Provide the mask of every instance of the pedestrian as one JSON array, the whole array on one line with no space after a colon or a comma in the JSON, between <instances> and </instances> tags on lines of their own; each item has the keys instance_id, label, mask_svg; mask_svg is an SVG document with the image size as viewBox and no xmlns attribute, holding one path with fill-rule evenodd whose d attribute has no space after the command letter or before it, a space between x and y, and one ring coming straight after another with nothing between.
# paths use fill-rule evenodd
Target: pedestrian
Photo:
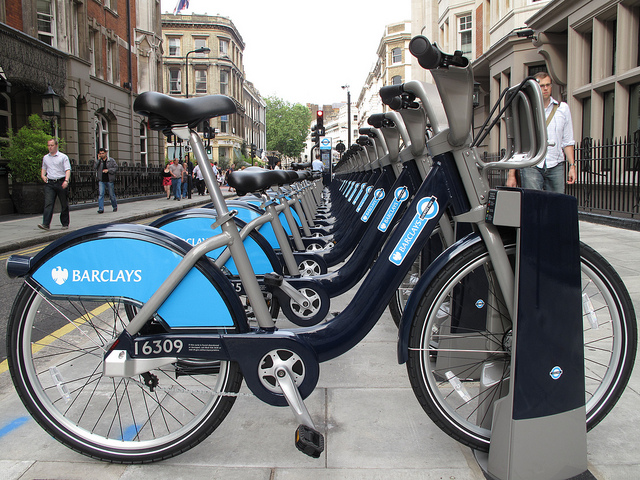
<instances>
[{"instance_id":1,"label":"pedestrian","mask_svg":"<svg viewBox=\"0 0 640 480\"><path fill-rule=\"evenodd\" d=\"M203 177L199 164L194 167L193 174L194 178L195 176L195 181L197 189L199 195L204 195L205 187L204 177Z\"/></svg>"},{"instance_id":2,"label":"pedestrian","mask_svg":"<svg viewBox=\"0 0 640 480\"><path fill-rule=\"evenodd\" d=\"M316 172L322 172L324 168L323 163L320 159L320 158L319 154L316 154L315 158L312 163L312 170Z\"/></svg>"},{"instance_id":3,"label":"pedestrian","mask_svg":"<svg viewBox=\"0 0 640 480\"><path fill-rule=\"evenodd\" d=\"M70 162L68 156L63 153L58 151L58 140L52 137L47 143L49 153L43 157L41 172L41 177L45 184L45 201L42 224L38 224L39 229L49 230L54 208L56 197L60 199L61 208L60 219L63 229L68 229L70 221L69 212L68 199L67 195L71 170Z\"/></svg>"},{"instance_id":4,"label":"pedestrian","mask_svg":"<svg viewBox=\"0 0 640 480\"><path fill-rule=\"evenodd\" d=\"M181 192L182 198L187 198L188 182L188 174L187 163L180 160L179 164L183 167L183 169L181 181L182 181L181 188Z\"/></svg>"},{"instance_id":5,"label":"pedestrian","mask_svg":"<svg viewBox=\"0 0 640 480\"><path fill-rule=\"evenodd\" d=\"M96 169L98 178L99 186L98 209L98 214L104 213L104 201L105 189L108 189L108 191L113 212L117 212L117 202L115 192L114 183L117 170L117 164L114 158L108 156L107 150L103 147L98 149L98 157L94 164L94 169Z\"/></svg>"},{"instance_id":6,"label":"pedestrian","mask_svg":"<svg viewBox=\"0 0 640 480\"><path fill-rule=\"evenodd\" d=\"M170 166L171 179L172 183L172 191L174 196L174 200L180 201L181 197L181 183L183 171L183 167L179 164L179 160L176 156Z\"/></svg>"},{"instance_id":7,"label":"pedestrian","mask_svg":"<svg viewBox=\"0 0 640 480\"><path fill-rule=\"evenodd\" d=\"M171 196L171 190L172 178L171 173L169 169L171 165L171 162L167 160L164 169L162 173L162 184L166 195L166 199L169 200Z\"/></svg>"},{"instance_id":8,"label":"pedestrian","mask_svg":"<svg viewBox=\"0 0 640 480\"><path fill-rule=\"evenodd\" d=\"M183 166L185 167L187 175L186 174L187 190L187 197L190 198L192 197L193 185L193 175L194 165L192 161L191 162L190 157L187 153L185 164Z\"/></svg>"},{"instance_id":9,"label":"pedestrian","mask_svg":"<svg viewBox=\"0 0 640 480\"><path fill-rule=\"evenodd\" d=\"M547 148L546 157L537 165L520 170L522 188L552 191L563 194L565 190L565 161L569 163L569 169L566 184L575 184L576 176L572 122L568 105L564 102L559 102L551 96L552 88L552 80L548 73L540 72L535 77L541 89L545 113L549 146ZM507 182L508 187L517 187L516 170L509 170Z\"/></svg>"}]
</instances>

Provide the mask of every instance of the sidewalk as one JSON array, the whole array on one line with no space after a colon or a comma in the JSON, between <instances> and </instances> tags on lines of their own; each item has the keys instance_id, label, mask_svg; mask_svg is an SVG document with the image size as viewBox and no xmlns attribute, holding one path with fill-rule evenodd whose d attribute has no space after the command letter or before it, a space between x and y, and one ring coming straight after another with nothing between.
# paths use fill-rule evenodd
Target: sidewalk
<instances>
[{"instance_id":1,"label":"sidewalk","mask_svg":"<svg viewBox=\"0 0 640 480\"><path fill-rule=\"evenodd\" d=\"M104 214L97 214L97 203L85 206L72 206L70 214L70 230L62 230L58 212L53 214L50 231L41 230L36 226L42 222L42 215L18 216L10 216L0 217L0 253L2 253L52 241L66 234L70 231L79 229L89 226L107 223L127 223L136 222L149 217L164 215L173 211L204 205L211 202L210 196L199 196L196 192L191 199L185 198L178 202L173 199L167 200L164 194L143 199L124 199L118 201L118 212L112 212L110 202L106 199ZM223 187L224 197L236 195L228 191L228 187Z\"/></svg>"},{"instance_id":2,"label":"sidewalk","mask_svg":"<svg viewBox=\"0 0 640 480\"><path fill-rule=\"evenodd\" d=\"M247 479L282 480L375 479L480 480L484 478L470 451L440 431L424 413L413 394L404 365L398 365L396 357L397 330L387 310L372 332L358 345L344 355L322 365L318 386L306 402L313 419L325 435L326 449L319 459L312 459L298 452L293 445L294 419L288 408L271 407L250 396L240 396L223 424L199 446L179 456L156 464L131 466L101 463L71 451L47 435L25 411L11 384L8 372L0 373L0 480L83 480L90 478L105 480L174 480ZM640 420L640 368L636 359L636 367L628 386L614 410L587 436L589 470L599 480L640 479L640 436L636 433ZM620 274L632 296L636 310L640 312L640 233L581 222L582 239L603 254ZM164 213L172 209L198 205L203 197L196 197L189 201L176 202L163 199L152 199L120 205L117 213L107 212L99 217L95 209L72 211L71 216L72 228L78 228L106 221L130 221ZM46 240L64 232L58 228L46 233L38 230L39 217L5 221L0 224L0 248L6 249ZM353 294L349 292L332 301L332 310L343 310Z\"/></svg>"}]
</instances>

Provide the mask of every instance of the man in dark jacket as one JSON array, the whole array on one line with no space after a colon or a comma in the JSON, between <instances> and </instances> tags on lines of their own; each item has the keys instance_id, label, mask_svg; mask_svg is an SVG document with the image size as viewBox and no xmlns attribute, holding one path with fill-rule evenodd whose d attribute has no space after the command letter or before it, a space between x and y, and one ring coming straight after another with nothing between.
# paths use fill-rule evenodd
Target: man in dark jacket
<instances>
[{"instance_id":1,"label":"man in dark jacket","mask_svg":"<svg viewBox=\"0 0 640 480\"><path fill-rule=\"evenodd\" d=\"M104 202L105 188L108 188L111 204L114 212L117 211L117 204L114 186L115 176L118 168L115 159L108 156L105 148L99 148L98 153L98 157L95 162L94 169L96 169L99 183L98 213L100 214L104 213Z\"/></svg>"}]
</instances>

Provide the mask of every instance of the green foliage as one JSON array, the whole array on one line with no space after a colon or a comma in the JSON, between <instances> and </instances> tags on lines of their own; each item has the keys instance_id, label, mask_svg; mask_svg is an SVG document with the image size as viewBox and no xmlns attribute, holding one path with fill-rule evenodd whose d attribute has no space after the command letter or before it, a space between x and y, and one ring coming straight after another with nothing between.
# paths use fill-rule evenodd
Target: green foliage
<instances>
[{"instance_id":1,"label":"green foliage","mask_svg":"<svg viewBox=\"0 0 640 480\"><path fill-rule=\"evenodd\" d=\"M41 181L41 169L43 156L48 153L47 144L48 140L51 139L49 123L45 122L36 114L32 114L28 119L27 125L24 126L15 133L10 129L8 131L8 141L0 150L4 159L8 160L8 166L13 177L14 181L22 183L35 183ZM62 147L62 142L58 145Z\"/></svg>"},{"instance_id":2,"label":"green foliage","mask_svg":"<svg viewBox=\"0 0 640 480\"><path fill-rule=\"evenodd\" d=\"M305 141L309 132L309 127L312 119L312 115L310 111L306 106L299 104L292 104L274 96L270 97L266 97L266 127L267 151L278 151L286 156L295 158L299 156L305 147Z\"/></svg>"}]
</instances>

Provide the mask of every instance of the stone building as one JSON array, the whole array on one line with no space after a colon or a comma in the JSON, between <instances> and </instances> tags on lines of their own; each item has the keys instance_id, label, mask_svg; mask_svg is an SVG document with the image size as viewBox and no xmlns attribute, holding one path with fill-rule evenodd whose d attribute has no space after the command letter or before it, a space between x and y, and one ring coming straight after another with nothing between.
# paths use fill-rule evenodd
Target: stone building
<instances>
[{"instance_id":1,"label":"stone building","mask_svg":"<svg viewBox=\"0 0 640 480\"><path fill-rule=\"evenodd\" d=\"M61 101L59 117L55 119L56 133L66 141L65 151L75 165L92 163L99 147L105 147L121 165L159 166L161 136L147 130L144 118L133 113L133 103L139 91L159 89L161 51L159 3L133 0L93 0L85 3L72 0L0 0L0 70L2 78L0 109L0 138L5 137L7 128L18 129L25 124L28 116L33 113L42 114L42 95L50 85Z\"/></svg>"},{"instance_id":2,"label":"stone building","mask_svg":"<svg viewBox=\"0 0 640 480\"><path fill-rule=\"evenodd\" d=\"M613 138L633 134L640 129L640 0L444 0L437 2L426 0L412 0L412 35L422 34L435 41L446 51L461 50L472 60L474 75L479 87L479 104L475 111L475 125L480 125L504 88L517 84L525 78L542 70L550 73L554 84L553 97L567 102L572 113L573 129L576 140L587 137L607 141ZM489 135L483 148L494 153L505 145L504 133L498 124L498 134ZM429 82L429 76L414 60L412 70L414 78Z\"/></svg>"},{"instance_id":3,"label":"stone building","mask_svg":"<svg viewBox=\"0 0 640 480\"><path fill-rule=\"evenodd\" d=\"M411 56L408 50L408 46L411 39L411 22L405 21L386 26L377 51L377 60L367 77L356 103L359 121L357 127L369 126L366 122L370 115L385 111L386 106L382 104L379 94L380 87L401 84L412 79L411 64Z\"/></svg>"},{"instance_id":4,"label":"stone building","mask_svg":"<svg viewBox=\"0 0 640 480\"><path fill-rule=\"evenodd\" d=\"M226 95L233 99L238 113L211 119L210 126L216 129L216 136L211 142L211 159L224 166L239 160L242 151L253 143L257 149L266 149L265 110L266 105L253 85L246 81L243 61L244 41L232 21L228 17L192 14L188 15L176 15L162 14L162 28L164 43L163 70L164 91L171 95L182 98L214 94ZM176 145L167 145L167 157L179 156L181 152Z\"/></svg>"}]
</instances>

